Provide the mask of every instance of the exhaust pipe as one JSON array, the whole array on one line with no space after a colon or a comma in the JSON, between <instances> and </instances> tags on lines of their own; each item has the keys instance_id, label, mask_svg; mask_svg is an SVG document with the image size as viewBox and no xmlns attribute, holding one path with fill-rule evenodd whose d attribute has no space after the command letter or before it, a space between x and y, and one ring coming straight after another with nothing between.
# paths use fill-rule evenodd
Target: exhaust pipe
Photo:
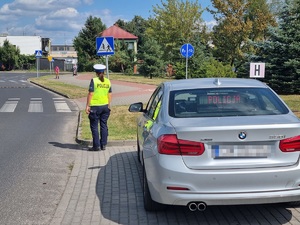
<instances>
[{"instance_id":1,"label":"exhaust pipe","mask_svg":"<svg viewBox=\"0 0 300 225\"><path fill-rule=\"evenodd\" d=\"M200 211L205 211L207 206L204 202L200 202L199 204L198 202L197 209Z\"/></svg>"},{"instance_id":2,"label":"exhaust pipe","mask_svg":"<svg viewBox=\"0 0 300 225\"><path fill-rule=\"evenodd\" d=\"M194 202L192 202L188 204L188 207L190 211L196 211L198 209L198 205Z\"/></svg>"},{"instance_id":3,"label":"exhaust pipe","mask_svg":"<svg viewBox=\"0 0 300 225\"><path fill-rule=\"evenodd\" d=\"M188 204L188 206L189 210L193 212L197 210L200 211L205 211L207 207L207 205L203 202L192 202Z\"/></svg>"}]
</instances>

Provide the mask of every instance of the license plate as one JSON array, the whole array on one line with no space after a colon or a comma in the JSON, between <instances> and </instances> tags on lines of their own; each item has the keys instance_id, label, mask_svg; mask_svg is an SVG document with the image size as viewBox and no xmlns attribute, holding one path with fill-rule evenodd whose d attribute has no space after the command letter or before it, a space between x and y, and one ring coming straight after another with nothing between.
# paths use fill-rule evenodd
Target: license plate
<instances>
[{"instance_id":1,"label":"license plate","mask_svg":"<svg viewBox=\"0 0 300 225\"><path fill-rule=\"evenodd\" d=\"M267 145L213 145L211 146L212 150L212 157L215 158L263 158L267 158L271 153L271 146Z\"/></svg>"}]
</instances>

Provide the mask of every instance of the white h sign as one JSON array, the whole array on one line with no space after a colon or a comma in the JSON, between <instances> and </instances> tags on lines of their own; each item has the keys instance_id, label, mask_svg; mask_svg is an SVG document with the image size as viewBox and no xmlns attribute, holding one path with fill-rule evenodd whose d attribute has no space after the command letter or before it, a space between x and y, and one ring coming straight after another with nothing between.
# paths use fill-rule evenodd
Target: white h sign
<instances>
[{"instance_id":1,"label":"white h sign","mask_svg":"<svg viewBox=\"0 0 300 225\"><path fill-rule=\"evenodd\" d=\"M264 78L265 72L265 63L250 63L250 78Z\"/></svg>"}]
</instances>

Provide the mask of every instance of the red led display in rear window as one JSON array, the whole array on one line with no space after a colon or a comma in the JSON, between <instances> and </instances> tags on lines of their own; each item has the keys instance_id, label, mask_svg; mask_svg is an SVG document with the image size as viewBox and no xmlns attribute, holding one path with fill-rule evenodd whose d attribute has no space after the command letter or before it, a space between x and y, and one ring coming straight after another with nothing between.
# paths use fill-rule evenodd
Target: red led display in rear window
<instances>
[{"instance_id":1,"label":"red led display in rear window","mask_svg":"<svg viewBox=\"0 0 300 225\"><path fill-rule=\"evenodd\" d=\"M207 98L207 103L210 104L234 104L241 103L241 99L239 95L208 95Z\"/></svg>"}]
</instances>

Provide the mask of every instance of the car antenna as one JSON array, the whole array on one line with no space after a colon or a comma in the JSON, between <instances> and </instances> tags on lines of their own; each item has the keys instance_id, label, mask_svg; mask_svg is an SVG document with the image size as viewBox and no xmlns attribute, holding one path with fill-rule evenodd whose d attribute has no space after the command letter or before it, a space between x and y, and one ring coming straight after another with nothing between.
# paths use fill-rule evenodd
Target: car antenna
<instances>
[{"instance_id":1,"label":"car antenna","mask_svg":"<svg viewBox=\"0 0 300 225\"><path fill-rule=\"evenodd\" d=\"M216 78L214 81L214 84L218 86L222 85L221 84L220 80L218 79L220 78Z\"/></svg>"}]
</instances>

